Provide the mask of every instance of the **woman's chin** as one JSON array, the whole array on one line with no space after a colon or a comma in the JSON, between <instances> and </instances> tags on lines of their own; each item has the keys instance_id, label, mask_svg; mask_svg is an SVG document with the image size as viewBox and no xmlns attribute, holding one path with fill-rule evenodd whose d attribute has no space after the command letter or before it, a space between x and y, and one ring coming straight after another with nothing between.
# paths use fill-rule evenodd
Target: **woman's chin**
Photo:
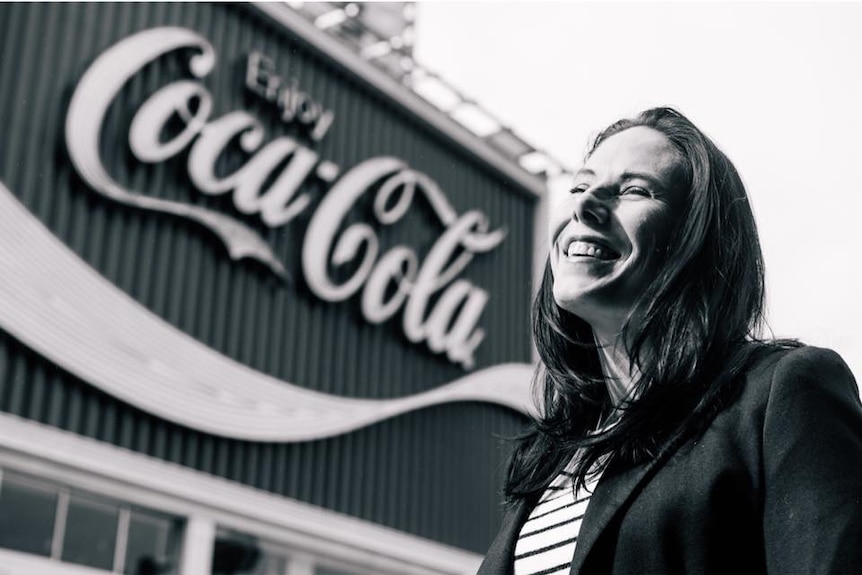
<instances>
[{"instance_id":1,"label":"woman's chin","mask_svg":"<svg viewBox=\"0 0 862 575\"><path fill-rule=\"evenodd\" d=\"M602 301L608 299L603 296L604 289L600 286L593 283L589 285L580 285L573 282L558 282L554 285L553 292L554 299L559 307L573 314L583 318L605 306Z\"/></svg>"}]
</instances>

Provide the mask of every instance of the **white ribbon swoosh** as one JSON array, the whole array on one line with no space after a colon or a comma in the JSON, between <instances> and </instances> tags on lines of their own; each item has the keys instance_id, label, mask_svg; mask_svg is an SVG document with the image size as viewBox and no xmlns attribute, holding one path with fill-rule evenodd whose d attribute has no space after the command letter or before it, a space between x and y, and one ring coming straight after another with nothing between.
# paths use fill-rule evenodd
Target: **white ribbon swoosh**
<instances>
[{"instance_id":1,"label":"white ribbon swoosh","mask_svg":"<svg viewBox=\"0 0 862 575\"><path fill-rule=\"evenodd\" d=\"M535 413L529 389L534 367L523 363L500 364L474 373L427 392L396 399L377 400L349 398L312 391L267 375L226 357L164 321L107 280L63 244L0 182L0 326L18 340L67 371L115 397L159 417L207 433L244 440L289 442L311 440L339 435L412 410L452 401L476 401L497 403L525 413Z\"/></svg>"}]
</instances>

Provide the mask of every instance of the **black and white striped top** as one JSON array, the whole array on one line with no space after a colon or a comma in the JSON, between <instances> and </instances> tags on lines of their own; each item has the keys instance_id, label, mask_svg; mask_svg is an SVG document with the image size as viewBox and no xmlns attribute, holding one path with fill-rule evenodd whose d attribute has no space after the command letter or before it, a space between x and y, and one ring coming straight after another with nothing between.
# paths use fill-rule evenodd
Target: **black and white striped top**
<instances>
[{"instance_id":1,"label":"black and white striped top","mask_svg":"<svg viewBox=\"0 0 862 575\"><path fill-rule=\"evenodd\" d=\"M587 490L575 493L572 470L574 466L574 460L563 472L552 481L522 527L515 549L514 569L515 575L565 575L569 573L579 532L591 494L599 480L598 476L588 476Z\"/></svg>"}]
</instances>

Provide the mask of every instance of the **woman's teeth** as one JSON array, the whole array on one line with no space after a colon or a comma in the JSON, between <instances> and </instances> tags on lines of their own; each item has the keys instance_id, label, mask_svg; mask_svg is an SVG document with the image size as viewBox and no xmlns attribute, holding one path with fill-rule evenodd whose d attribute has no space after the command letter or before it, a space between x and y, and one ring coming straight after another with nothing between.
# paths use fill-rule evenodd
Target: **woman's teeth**
<instances>
[{"instance_id":1,"label":"woman's teeth","mask_svg":"<svg viewBox=\"0 0 862 575\"><path fill-rule=\"evenodd\" d=\"M574 241L568 245L567 257L586 256L593 257L597 259L607 260L614 258L610 251L593 243L578 241Z\"/></svg>"}]
</instances>

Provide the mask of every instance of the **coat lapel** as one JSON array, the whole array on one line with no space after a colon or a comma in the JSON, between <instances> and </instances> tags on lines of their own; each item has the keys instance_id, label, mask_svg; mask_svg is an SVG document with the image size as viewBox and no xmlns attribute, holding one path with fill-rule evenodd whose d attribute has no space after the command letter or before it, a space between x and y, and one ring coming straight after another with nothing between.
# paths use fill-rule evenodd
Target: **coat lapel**
<instances>
[{"instance_id":1,"label":"coat lapel","mask_svg":"<svg viewBox=\"0 0 862 575\"><path fill-rule=\"evenodd\" d=\"M680 431L666 443L666 447L658 456L648 462L619 471L615 470L613 463L605 471L589 502L578 538L570 574L580 574L586 560L601 535L621 510L633 499L637 496L660 468L680 446L684 437L684 431Z\"/></svg>"},{"instance_id":2,"label":"coat lapel","mask_svg":"<svg viewBox=\"0 0 862 575\"><path fill-rule=\"evenodd\" d=\"M514 567L513 562L515 546L522 526L527 518L529 507L525 502L520 501L507 511L503 519L500 531L486 555L477 575L512 575Z\"/></svg>"},{"instance_id":3,"label":"coat lapel","mask_svg":"<svg viewBox=\"0 0 862 575\"><path fill-rule=\"evenodd\" d=\"M617 516L643 489L665 462L667 462L691 436L707 428L720 410L715 408L729 399L720 395L713 395L709 401L702 402L679 428L665 443L664 447L655 458L642 464L618 471L612 462L606 470L590 500L579 534L570 572L571 575L580 574L587 558L594 549L599 538Z\"/></svg>"},{"instance_id":4,"label":"coat lapel","mask_svg":"<svg viewBox=\"0 0 862 575\"><path fill-rule=\"evenodd\" d=\"M608 476L606 471L591 497L578 538L570 574L576 574L580 573L586 559L599 537L619 511L629 499L633 498L641 485L646 481L656 463L654 461Z\"/></svg>"},{"instance_id":5,"label":"coat lapel","mask_svg":"<svg viewBox=\"0 0 862 575\"><path fill-rule=\"evenodd\" d=\"M642 490L660 468L679 448L687 436L687 427L683 426L666 444L665 448L653 460L620 471L611 463L604 473L590 500L578 538L570 574L575 575L579 574L598 540L613 520ZM512 575L514 567L514 549L521 529L532 507L524 501L520 501L507 511L504 517L501 529L481 565L477 575Z\"/></svg>"},{"instance_id":6,"label":"coat lapel","mask_svg":"<svg viewBox=\"0 0 862 575\"><path fill-rule=\"evenodd\" d=\"M639 466L618 472L611 466L604 474L591 498L578 539L570 574L579 574L585 561L599 537L619 511L640 492L641 488L650 480L662 462L666 460L674 450L668 450L657 458ZM486 555L477 575L511 575L513 571L514 550L520 530L528 516L531 506L521 501L508 511L504 517L500 531Z\"/></svg>"}]
</instances>

